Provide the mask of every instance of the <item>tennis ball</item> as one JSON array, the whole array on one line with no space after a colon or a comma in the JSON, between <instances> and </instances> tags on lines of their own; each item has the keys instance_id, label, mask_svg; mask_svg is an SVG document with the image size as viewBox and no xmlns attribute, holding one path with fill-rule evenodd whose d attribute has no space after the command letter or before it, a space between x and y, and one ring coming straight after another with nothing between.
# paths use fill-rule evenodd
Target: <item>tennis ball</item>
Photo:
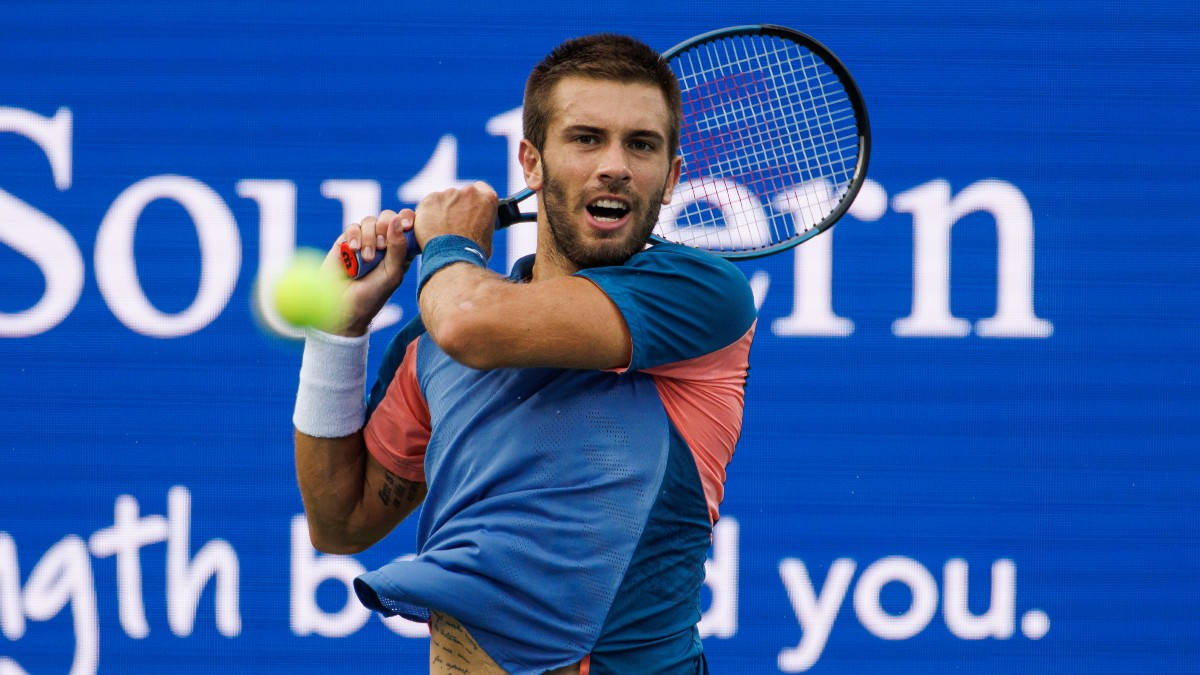
<instances>
[{"instance_id":1,"label":"tennis ball","mask_svg":"<svg viewBox=\"0 0 1200 675\"><path fill-rule=\"evenodd\" d=\"M299 249L274 287L274 302L279 315L289 323L302 327L306 326L328 331L337 327L342 318L342 291L346 282L334 272L321 269L324 255L315 249Z\"/></svg>"}]
</instances>

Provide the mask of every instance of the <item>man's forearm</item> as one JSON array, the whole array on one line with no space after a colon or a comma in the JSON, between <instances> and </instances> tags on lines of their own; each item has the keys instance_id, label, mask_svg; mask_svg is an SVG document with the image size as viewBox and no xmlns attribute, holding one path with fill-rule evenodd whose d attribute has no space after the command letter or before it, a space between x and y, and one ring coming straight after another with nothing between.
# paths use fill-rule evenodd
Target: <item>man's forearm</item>
<instances>
[{"instance_id":1,"label":"man's forearm","mask_svg":"<svg viewBox=\"0 0 1200 675\"><path fill-rule=\"evenodd\" d=\"M507 298L515 288L491 270L464 263L459 263L445 267L429 278L419 295L419 307L423 323L430 336L446 353L460 362L476 368L494 367L489 358L490 353L502 351L503 346L496 343L505 336L488 323L496 321L496 317L508 315Z\"/></svg>"},{"instance_id":2,"label":"man's forearm","mask_svg":"<svg viewBox=\"0 0 1200 675\"><path fill-rule=\"evenodd\" d=\"M295 455L297 478L314 547L325 552L344 552L351 547L361 551L361 536L355 536L354 514L363 498L366 468L366 451L361 430L350 436L339 438L319 438L295 431Z\"/></svg>"},{"instance_id":3,"label":"man's forearm","mask_svg":"<svg viewBox=\"0 0 1200 675\"><path fill-rule=\"evenodd\" d=\"M359 543L353 519L362 501L365 487L367 454L362 430L365 414L364 399L367 338L341 337L310 330L306 334L294 420L295 430L295 458L298 481L308 520L312 542L320 551L339 552Z\"/></svg>"},{"instance_id":4,"label":"man's forearm","mask_svg":"<svg viewBox=\"0 0 1200 675\"><path fill-rule=\"evenodd\" d=\"M623 317L613 303L595 284L582 277L567 276L526 284L511 283L493 272L467 264L453 264L445 267L427 279L419 298L421 317L430 336L443 351L460 363L476 369L511 367L550 367L596 369L621 367L630 363L631 339Z\"/></svg>"}]
</instances>

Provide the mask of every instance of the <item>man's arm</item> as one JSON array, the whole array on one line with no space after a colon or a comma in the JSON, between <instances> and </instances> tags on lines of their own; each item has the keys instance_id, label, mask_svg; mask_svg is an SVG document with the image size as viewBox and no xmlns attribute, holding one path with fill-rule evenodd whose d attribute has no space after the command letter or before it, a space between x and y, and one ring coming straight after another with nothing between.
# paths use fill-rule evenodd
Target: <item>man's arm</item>
<instances>
[{"instance_id":1,"label":"man's arm","mask_svg":"<svg viewBox=\"0 0 1200 675\"><path fill-rule=\"evenodd\" d=\"M403 479L388 471L367 452L362 431L340 438L318 438L296 431L295 438L297 476L307 516L311 541L316 549L326 553L349 554L364 550L382 538L417 507L426 495L426 483Z\"/></svg>"},{"instance_id":2,"label":"man's arm","mask_svg":"<svg viewBox=\"0 0 1200 675\"><path fill-rule=\"evenodd\" d=\"M295 433L295 456L297 475L313 546L326 553L353 553L363 550L383 537L418 506L426 494L426 484L398 478L377 462L367 450L362 428L326 434L315 429L329 425L321 420L326 405L338 408L331 417L340 418L334 426L362 425L361 412L352 409L362 401L362 382L348 387L347 381L365 376L365 344L354 364L353 349L343 345L363 339L370 321L401 282L408 266L403 230L412 228L414 213L406 209L398 214L388 211L348 227L329 252L324 264L341 272L337 249L344 240L370 260L386 242L387 251L381 264L362 279L348 283L342 297L344 310L343 325L331 331L342 338L325 337L306 344L306 361L311 358L313 370L311 382L306 382L302 367L301 390L307 403L301 407L298 394L297 426L311 425L308 434L298 428ZM342 346L309 353L325 341L341 342Z\"/></svg>"},{"instance_id":3,"label":"man's arm","mask_svg":"<svg viewBox=\"0 0 1200 675\"><path fill-rule=\"evenodd\" d=\"M620 368L629 364L632 346L629 330L621 313L605 293L587 279L572 276L556 278L534 284L513 284L487 270L463 263L448 266L429 278L420 295L421 316L431 337L450 357L476 370L509 367L548 367L594 369Z\"/></svg>"},{"instance_id":4,"label":"man's arm","mask_svg":"<svg viewBox=\"0 0 1200 675\"><path fill-rule=\"evenodd\" d=\"M465 262L456 262L439 268L425 282L419 295L420 315L432 339L451 357L463 364L480 370L507 367L551 367L593 369L617 368L628 365L631 351L630 332L619 310L604 292L585 278L559 277L531 284L512 284L492 272ZM422 200L415 213L415 234L423 246L441 234L461 235L476 243L485 256L490 255L497 200L495 192L483 182L428 195Z\"/></svg>"}]
</instances>

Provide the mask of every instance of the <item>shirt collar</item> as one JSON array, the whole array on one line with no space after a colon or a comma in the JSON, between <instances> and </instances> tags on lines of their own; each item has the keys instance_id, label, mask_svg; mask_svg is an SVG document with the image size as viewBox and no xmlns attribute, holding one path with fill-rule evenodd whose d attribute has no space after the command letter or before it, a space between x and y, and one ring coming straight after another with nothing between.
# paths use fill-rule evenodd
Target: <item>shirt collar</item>
<instances>
[{"instance_id":1,"label":"shirt collar","mask_svg":"<svg viewBox=\"0 0 1200 675\"><path fill-rule=\"evenodd\" d=\"M519 282L528 282L532 277L532 272L535 260L535 254L530 254L520 258L514 263L508 278L512 281Z\"/></svg>"}]
</instances>

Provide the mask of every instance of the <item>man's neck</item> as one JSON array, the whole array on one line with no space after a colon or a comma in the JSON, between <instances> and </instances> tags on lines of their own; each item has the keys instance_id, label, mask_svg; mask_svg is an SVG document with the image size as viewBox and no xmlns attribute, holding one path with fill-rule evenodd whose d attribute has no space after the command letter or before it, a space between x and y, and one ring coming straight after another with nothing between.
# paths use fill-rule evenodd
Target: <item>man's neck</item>
<instances>
[{"instance_id":1,"label":"man's neck","mask_svg":"<svg viewBox=\"0 0 1200 675\"><path fill-rule=\"evenodd\" d=\"M580 270L558 250L543 213L539 213L537 242L535 259L532 274L531 282L537 282L571 275Z\"/></svg>"}]
</instances>

